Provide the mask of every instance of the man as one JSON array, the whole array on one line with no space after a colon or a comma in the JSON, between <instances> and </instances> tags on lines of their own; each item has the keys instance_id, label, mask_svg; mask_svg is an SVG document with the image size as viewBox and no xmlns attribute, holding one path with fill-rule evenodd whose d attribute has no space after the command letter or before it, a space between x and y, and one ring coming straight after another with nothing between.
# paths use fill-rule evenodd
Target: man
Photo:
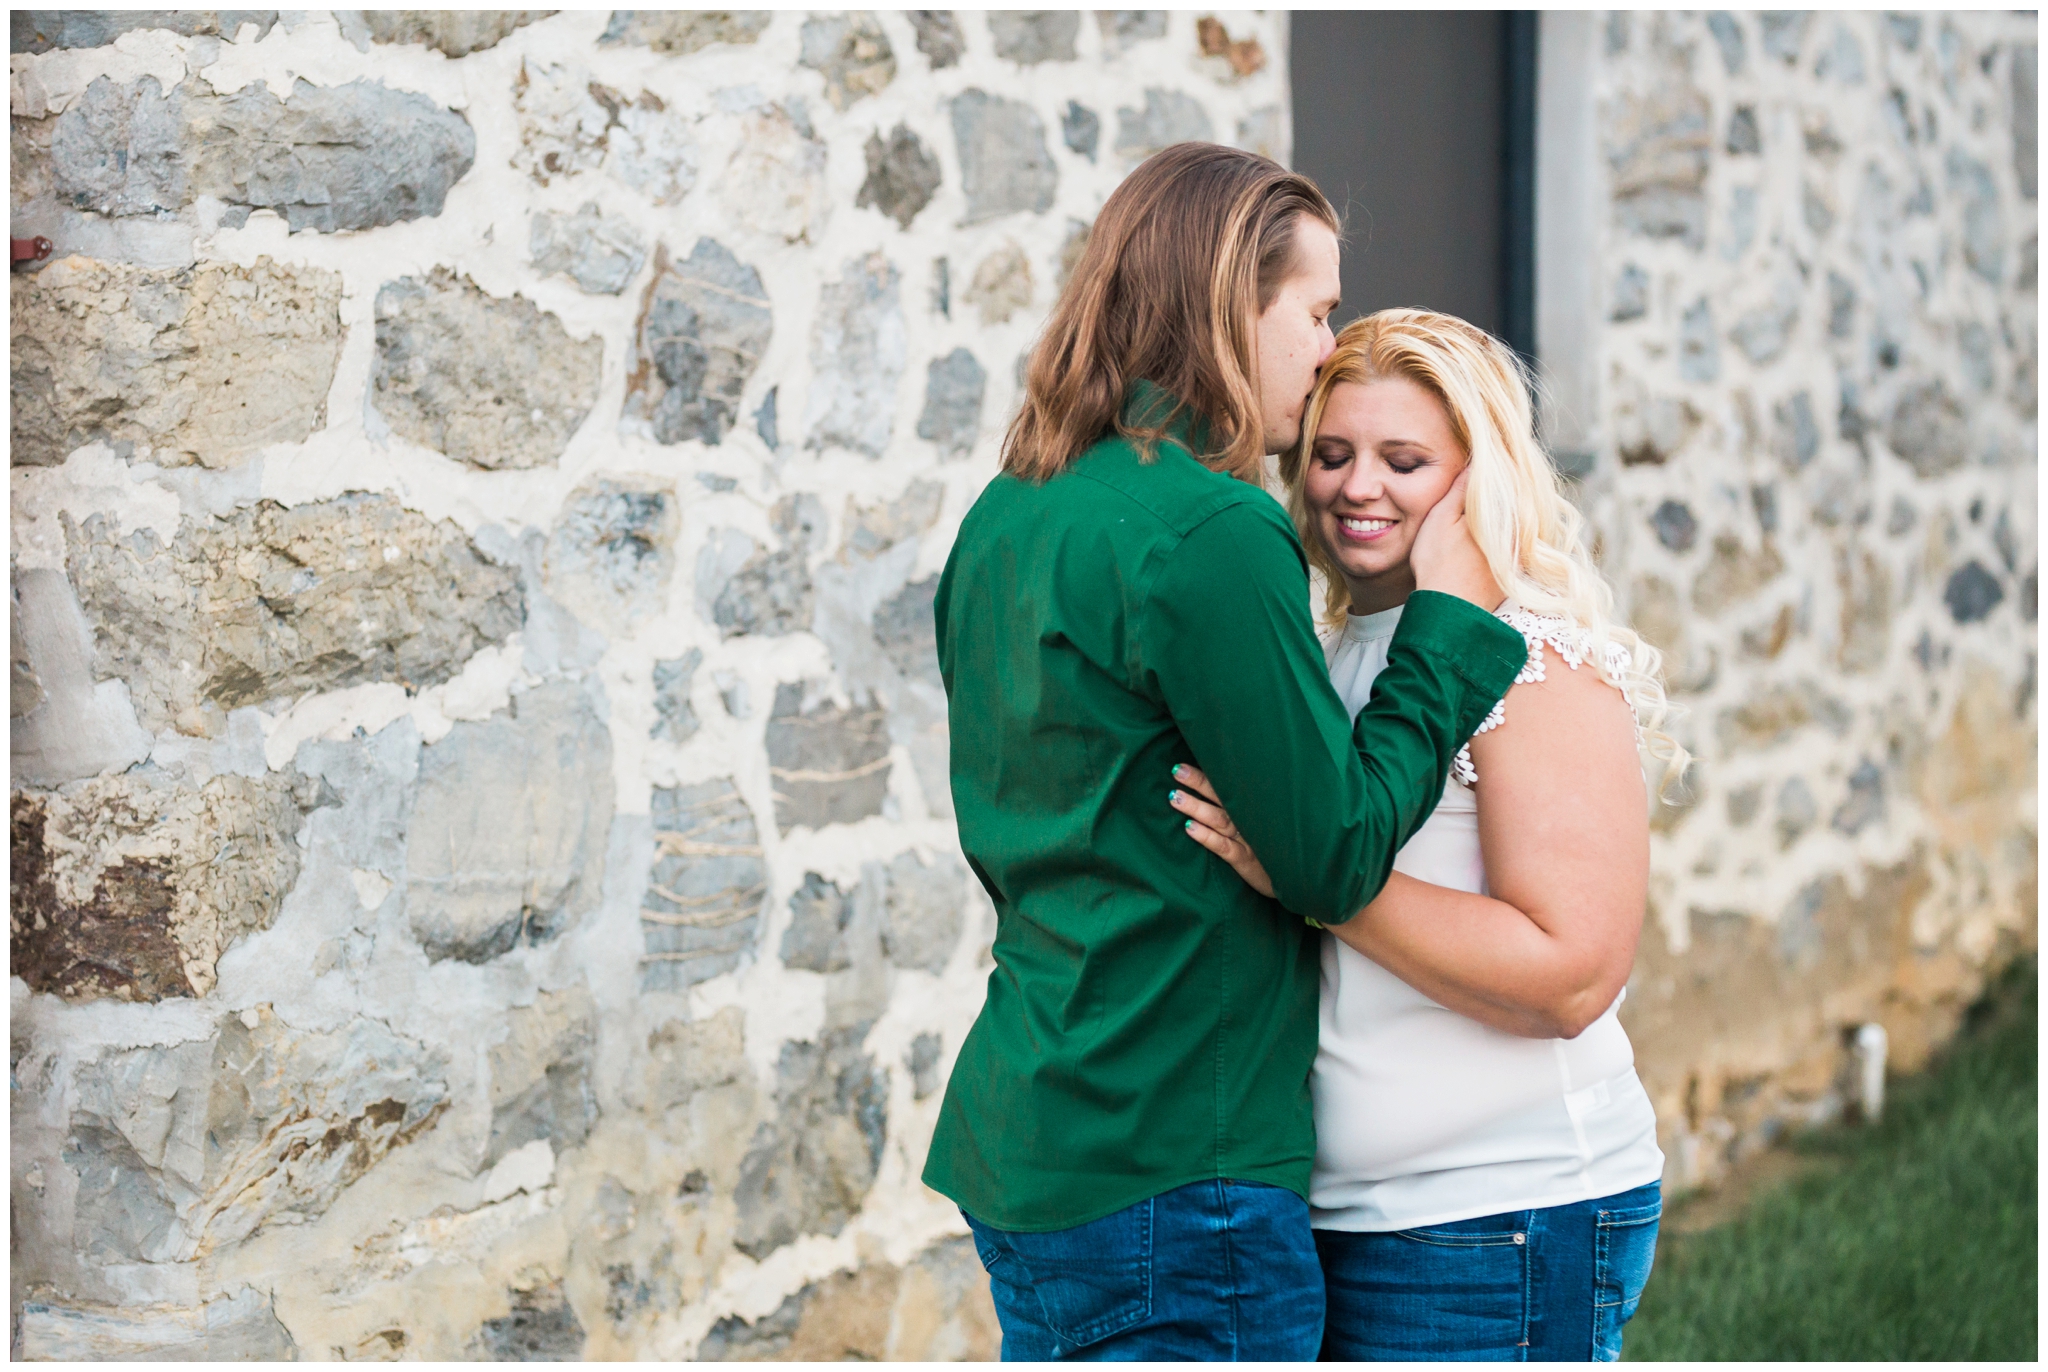
<instances>
[{"instance_id":1,"label":"man","mask_svg":"<svg viewBox=\"0 0 2048 1372\"><path fill-rule=\"evenodd\" d=\"M1478 606L1492 582L1461 521L1461 486L1428 519L1413 556L1419 580L1374 699L1353 727L1330 685L1309 617L1305 559L1285 512L1257 486L1265 456L1293 445L1316 370L1334 345L1326 320L1338 301L1336 216L1313 184L1252 153L1184 143L1149 159L1114 192L1030 362L1025 402L1005 442L1004 469L965 519L934 607L951 715L952 781L963 848L999 912L987 1001L953 1068L924 1179L963 1207L990 1275L1008 1358L1314 1358L1324 1305L1305 1198L1315 1146L1308 1081L1317 1035L1318 937L1300 916L1341 923L1378 894L1397 850L1431 812L1454 755L1523 665L1522 639ZM1277 905L1184 838L1165 800L1178 764L1203 768L1272 877Z\"/></svg>"}]
</instances>

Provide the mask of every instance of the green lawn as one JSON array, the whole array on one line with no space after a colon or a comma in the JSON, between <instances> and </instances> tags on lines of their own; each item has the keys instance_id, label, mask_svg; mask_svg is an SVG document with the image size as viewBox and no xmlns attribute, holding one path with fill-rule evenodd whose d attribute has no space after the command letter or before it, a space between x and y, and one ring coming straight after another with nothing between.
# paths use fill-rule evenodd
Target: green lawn
<instances>
[{"instance_id":1,"label":"green lawn","mask_svg":"<svg viewBox=\"0 0 2048 1372\"><path fill-rule=\"evenodd\" d=\"M1791 1144L1814 1164L1796 1179L1762 1193L1737 1217L1712 1229L1663 1237L1650 1283L1624 1340L1627 1360L2034 1360L2037 1349L2037 975L2032 961L2015 968L1974 1008L1961 1036L1928 1073L1891 1082L1885 1117L1878 1128L1847 1126L1817 1131Z\"/></svg>"}]
</instances>

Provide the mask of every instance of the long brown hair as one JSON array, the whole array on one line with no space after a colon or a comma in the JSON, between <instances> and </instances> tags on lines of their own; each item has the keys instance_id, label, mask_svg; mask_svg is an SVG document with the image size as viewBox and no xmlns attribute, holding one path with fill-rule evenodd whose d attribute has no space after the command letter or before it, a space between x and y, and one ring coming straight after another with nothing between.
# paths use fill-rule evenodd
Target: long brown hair
<instances>
[{"instance_id":1,"label":"long brown hair","mask_svg":"<svg viewBox=\"0 0 2048 1372\"><path fill-rule=\"evenodd\" d=\"M1023 404L1006 433L1001 465L1019 477L1039 482L1056 475L1111 428L1147 448L1182 412L1157 415L1147 427L1128 427L1119 416L1129 387L1138 380L1152 380L1207 426L1207 452L1196 455L1219 470L1255 483L1262 478L1263 426L1254 375L1255 324L1295 265L1295 228L1304 215L1339 231L1338 216L1314 183L1257 154L1212 144L1177 143L1146 160L1111 194L1094 224L1087 246L1029 359Z\"/></svg>"}]
</instances>

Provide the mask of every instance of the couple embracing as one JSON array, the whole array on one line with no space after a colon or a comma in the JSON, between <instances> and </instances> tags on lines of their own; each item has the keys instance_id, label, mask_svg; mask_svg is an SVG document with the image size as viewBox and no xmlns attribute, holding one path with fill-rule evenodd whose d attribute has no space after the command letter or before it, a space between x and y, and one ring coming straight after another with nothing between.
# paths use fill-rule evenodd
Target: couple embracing
<instances>
[{"instance_id":1,"label":"couple embracing","mask_svg":"<svg viewBox=\"0 0 2048 1372\"><path fill-rule=\"evenodd\" d=\"M1337 217L1313 184L1252 153L1184 143L1147 160L1109 198L1030 363L999 475L965 518L934 611L951 716L952 784L963 850L999 913L986 1001L954 1067L923 1177L962 1208L990 1277L1007 1359L1613 1359L1650 1267L1660 1209L1655 1121L1616 1015L1644 913L1649 845L1641 744L1676 768L1655 651L1622 625L1536 435L1526 378L1512 352L1477 328L1439 313L1388 309L1331 334L1338 293ZM1325 638L1311 620L1309 566L1327 579ZM1264 489L1267 458L1277 454L1286 507Z\"/></svg>"}]
</instances>

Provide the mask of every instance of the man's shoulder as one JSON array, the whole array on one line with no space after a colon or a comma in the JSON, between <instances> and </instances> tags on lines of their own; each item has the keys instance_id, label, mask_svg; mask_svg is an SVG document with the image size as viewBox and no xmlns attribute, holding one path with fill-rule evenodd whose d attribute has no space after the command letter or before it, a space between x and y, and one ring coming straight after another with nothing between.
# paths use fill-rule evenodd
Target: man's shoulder
<instances>
[{"instance_id":1,"label":"man's shoulder","mask_svg":"<svg viewBox=\"0 0 2048 1372\"><path fill-rule=\"evenodd\" d=\"M1174 441L1162 440L1148 453L1121 435L1111 434L1094 444L1056 481L1071 480L1071 499L1115 512L1120 517L1142 512L1160 537L1176 542L1209 520L1228 511L1287 525L1284 511L1270 493L1209 468Z\"/></svg>"}]
</instances>

